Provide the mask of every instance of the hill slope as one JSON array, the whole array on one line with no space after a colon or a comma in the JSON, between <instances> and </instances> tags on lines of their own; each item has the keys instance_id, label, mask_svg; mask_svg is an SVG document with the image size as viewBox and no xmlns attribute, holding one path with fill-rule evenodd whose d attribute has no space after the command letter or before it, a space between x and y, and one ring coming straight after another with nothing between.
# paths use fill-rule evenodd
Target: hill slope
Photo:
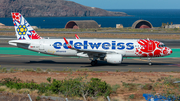
<instances>
[{"instance_id":1,"label":"hill slope","mask_svg":"<svg viewBox=\"0 0 180 101\"><path fill-rule=\"evenodd\" d=\"M11 12L18 12L22 13L25 17L38 17L43 16L58 17L63 17L87 16L127 16L127 14L122 12L112 12L97 8L84 6L71 1L59 0L0 0L0 17L10 17Z\"/></svg>"}]
</instances>

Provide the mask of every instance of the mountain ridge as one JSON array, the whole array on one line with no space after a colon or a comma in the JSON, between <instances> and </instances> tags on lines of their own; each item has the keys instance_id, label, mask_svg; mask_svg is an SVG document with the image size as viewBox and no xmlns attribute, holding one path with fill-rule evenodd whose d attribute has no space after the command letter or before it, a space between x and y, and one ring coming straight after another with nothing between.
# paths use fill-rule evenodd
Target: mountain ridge
<instances>
[{"instance_id":1,"label":"mountain ridge","mask_svg":"<svg viewBox=\"0 0 180 101\"><path fill-rule=\"evenodd\" d=\"M91 7L86 6L78 4L72 1L58 0L1 0L0 3L0 17L11 17L11 12L20 12L23 16L28 17L78 17L95 16L128 16L126 13L122 12L113 12L104 10L99 8Z\"/></svg>"}]
</instances>

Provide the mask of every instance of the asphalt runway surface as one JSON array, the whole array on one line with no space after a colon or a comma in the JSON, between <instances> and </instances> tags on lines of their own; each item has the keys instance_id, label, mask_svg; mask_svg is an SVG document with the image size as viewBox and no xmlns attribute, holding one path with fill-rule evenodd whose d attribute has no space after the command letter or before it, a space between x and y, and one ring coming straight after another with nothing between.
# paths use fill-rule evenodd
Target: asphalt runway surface
<instances>
[{"instance_id":1,"label":"asphalt runway surface","mask_svg":"<svg viewBox=\"0 0 180 101\"><path fill-rule=\"evenodd\" d=\"M87 58L75 58L61 57L41 56L18 55L10 55L0 54L0 62L1 68L7 67L6 68L8 69L13 68L28 69L32 68L35 69L39 67L40 68L44 69L44 70L48 68L55 70L61 70L61 71L69 69L69 68L73 70L84 69L84 68L95 71L117 71L115 70L123 71L127 71L131 70L134 71L151 72L149 71L156 72L163 72L180 71L180 58L153 58L152 61L152 66L149 66L148 64L148 60L146 59L139 59L135 58L131 59L124 59L122 63L117 65L110 64L104 61L98 61L98 62L97 66L91 66L90 62L92 62ZM171 48L180 48L180 40L158 40L164 43L167 46ZM13 47L9 45L8 44L8 40L11 40L15 38L13 37L0 38L0 47Z\"/></svg>"},{"instance_id":2,"label":"asphalt runway surface","mask_svg":"<svg viewBox=\"0 0 180 101\"><path fill-rule=\"evenodd\" d=\"M148 64L148 60L146 59L124 59L122 63L122 64L113 65L103 61L98 61L98 62L97 66L91 66L90 61L88 58L77 58L57 57L41 56L37 56L17 55L5 55L1 54L0 57L0 62L1 68L7 67L5 68L9 69L11 68L28 69L33 68L34 70L37 68L41 68L45 70L48 68L55 70L60 70L60 71L72 69L73 70L84 69L84 68L95 71L117 71L115 70L124 71L130 71L128 70L139 72L137 71L147 72L151 72L149 71L156 72L165 72L180 71L180 58L153 58L152 60L152 64L150 67Z\"/></svg>"}]
</instances>

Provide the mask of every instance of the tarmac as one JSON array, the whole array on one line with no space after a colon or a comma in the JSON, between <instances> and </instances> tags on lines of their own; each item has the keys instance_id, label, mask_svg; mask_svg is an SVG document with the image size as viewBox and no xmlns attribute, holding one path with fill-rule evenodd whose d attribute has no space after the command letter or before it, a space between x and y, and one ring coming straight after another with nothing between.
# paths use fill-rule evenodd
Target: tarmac
<instances>
[{"instance_id":1,"label":"tarmac","mask_svg":"<svg viewBox=\"0 0 180 101\"><path fill-rule=\"evenodd\" d=\"M33 68L35 71L37 67L45 70L48 68L52 69L53 70L63 71L66 70L78 70L85 69L95 71L125 71L146 72L180 72L180 58L153 58L152 60L152 64L150 67L148 64L148 60L146 59L124 59L122 63L117 65L110 64L104 61L98 61L98 62L97 66L91 66L90 61L88 58L75 58L59 57L41 56L21 55L13 55L1 54L0 57L0 62L1 68L2 68L6 67L7 69L14 68L25 69L29 69Z\"/></svg>"}]
</instances>

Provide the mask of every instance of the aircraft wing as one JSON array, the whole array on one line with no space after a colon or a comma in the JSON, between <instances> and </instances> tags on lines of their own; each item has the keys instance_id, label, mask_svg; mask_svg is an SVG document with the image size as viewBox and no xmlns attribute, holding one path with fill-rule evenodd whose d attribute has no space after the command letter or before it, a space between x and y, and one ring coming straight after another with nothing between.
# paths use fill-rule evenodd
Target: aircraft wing
<instances>
[{"instance_id":1,"label":"aircraft wing","mask_svg":"<svg viewBox=\"0 0 180 101\"><path fill-rule=\"evenodd\" d=\"M70 45L68 41L67 41L65 37L64 39L66 43L68 48L74 50L78 51L79 52L90 53L101 54L114 53L116 52L110 51L94 50L84 49L77 49Z\"/></svg>"},{"instance_id":2,"label":"aircraft wing","mask_svg":"<svg viewBox=\"0 0 180 101\"><path fill-rule=\"evenodd\" d=\"M78 52L91 53L103 54L104 53L105 54L110 53L114 53L116 52L108 51L97 50L93 50L83 49L76 49Z\"/></svg>"}]
</instances>

